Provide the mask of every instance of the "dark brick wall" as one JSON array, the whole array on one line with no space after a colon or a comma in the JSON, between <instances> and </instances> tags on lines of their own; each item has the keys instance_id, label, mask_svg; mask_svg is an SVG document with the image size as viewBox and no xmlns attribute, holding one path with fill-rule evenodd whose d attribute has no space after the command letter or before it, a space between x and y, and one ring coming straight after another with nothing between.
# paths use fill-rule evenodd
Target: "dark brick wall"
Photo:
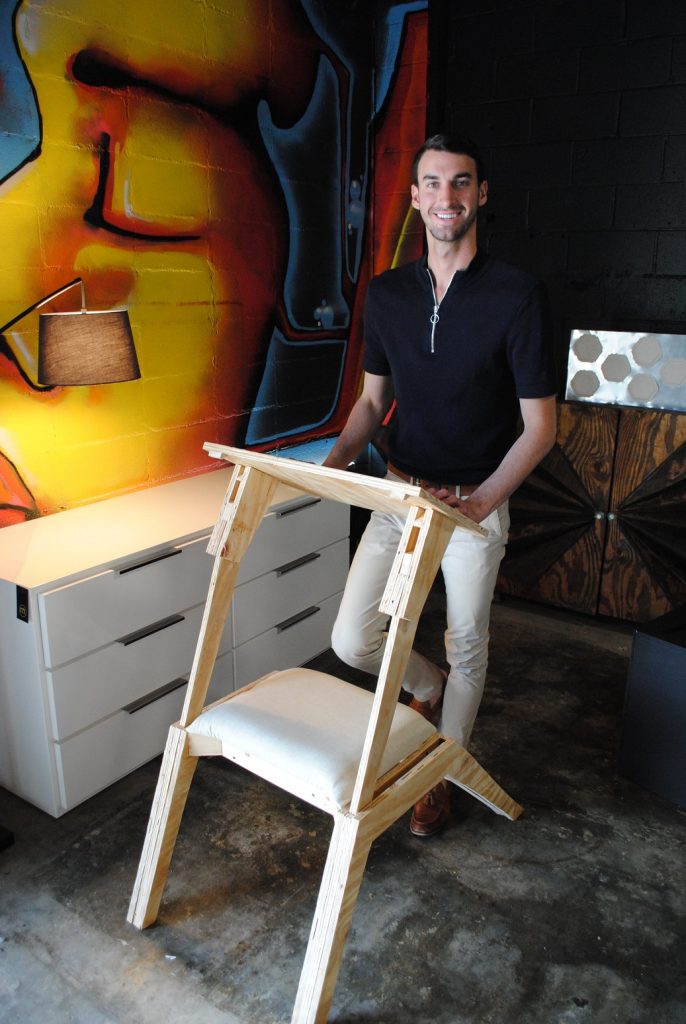
<instances>
[{"instance_id":1,"label":"dark brick wall","mask_svg":"<svg viewBox=\"0 0 686 1024\"><path fill-rule=\"evenodd\" d=\"M429 0L429 131L445 128L473 135L483 148L489 170L490 196L480 227L480 244L491 252L530 270L546 281L553 304L561 391L564 383L569 332L572 327L686 331L686 2L679 0L474 0L466 6L451 0Z\"/></svg>"}]
</instances>

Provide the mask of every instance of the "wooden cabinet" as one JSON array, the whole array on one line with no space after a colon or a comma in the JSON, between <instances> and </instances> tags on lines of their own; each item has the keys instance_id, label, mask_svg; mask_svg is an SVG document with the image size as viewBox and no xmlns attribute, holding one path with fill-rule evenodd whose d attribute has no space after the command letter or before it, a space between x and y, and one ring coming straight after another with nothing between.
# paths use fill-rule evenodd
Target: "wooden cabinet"
<instances>
[{"instance_id":1,"label":"wooden cabinet","mask_svg":"<svg viewBox=\"0 0 686 1024\"><path fill-rule=\"evenodd\" d=\"M686 602L686 414L639 409L564 403L560 404L558 438L555 447L511 499L511 537L498 581L498 591L584 612L639 622L651 620Z\"/></svg>"},{"instance_id":2,"label":"wooden cabinet","mask_svg":"<svg viewBox=\"0 0 686 1024\"><path fill-rule=\"evenodd\" d=\"M179 717L193 658L212 567L206 548L230 475L221 470L0 530L0 784L56 817L161 752L169 725ZM207 700L216 699L249 679L256 666L259 673L308 660L327 648L348 566L348 514L343 506L302 496L282 502L276 498L244 563L223 635ZM277 618L273 599L277 592L291 612L286 620Z\"/></svg>"}]
</instances>

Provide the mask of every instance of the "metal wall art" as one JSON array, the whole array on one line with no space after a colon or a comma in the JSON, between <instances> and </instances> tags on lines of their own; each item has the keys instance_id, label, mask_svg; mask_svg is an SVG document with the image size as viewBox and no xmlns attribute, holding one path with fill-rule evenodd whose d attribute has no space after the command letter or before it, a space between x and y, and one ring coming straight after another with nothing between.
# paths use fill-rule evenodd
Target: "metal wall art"
<instances>
[{"instance_id":1,"label":"metal wall art","mask_svg":"<svg viewBox=\"0 0 686 1024\"><path fill-rule=\"evenodd\" d=\"M597 404L610 404L679 411L686 411L686 335L575 329L571 333L567 377L566 399Z\"/></svg>"}]
</instances>

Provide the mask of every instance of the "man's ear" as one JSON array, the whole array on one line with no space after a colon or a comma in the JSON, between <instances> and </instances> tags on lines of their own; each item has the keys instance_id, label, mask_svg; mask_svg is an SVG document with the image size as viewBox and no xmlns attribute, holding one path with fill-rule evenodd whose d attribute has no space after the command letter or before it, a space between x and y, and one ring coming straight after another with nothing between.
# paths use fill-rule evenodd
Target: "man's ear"
<instances>
[{"instance_id":1,"label":"man's ear","mask_svg":"<svg viewBox=\"0 0 686 1024\"><path fill-rule=\"evenodd\" d=\"M488 182L485 178L480 184L479 189L478 206L480 207L486 204L488 197Z\"/></svg>"},{"instance_id":2,"label":"man's ear","mask_svg":"<svg viewBox=\"0 0 686 1024\"><path fill-rule=\"evenodd\" d=\"M415 184L411 184L411 204L415 209L419 209L418 188Z\"/></svg>"}]
</instances>

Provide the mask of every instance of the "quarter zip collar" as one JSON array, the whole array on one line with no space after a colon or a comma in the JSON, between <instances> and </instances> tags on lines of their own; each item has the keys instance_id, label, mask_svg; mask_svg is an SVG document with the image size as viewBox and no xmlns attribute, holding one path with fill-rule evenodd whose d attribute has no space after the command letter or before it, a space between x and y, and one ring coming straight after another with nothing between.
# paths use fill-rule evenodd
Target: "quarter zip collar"
<instances>
[{"instance_id":1,"label":"quarter zip collar","mask_svg":"<svg viewBox=\"0 0 686 1024\"><path fill-rule=\"evenodd\" d=\"M435 337L436 327L440 319L439 308L452 289L456 278L462 279L475 273L485 262L486 257L477 251L473 259L465 269L455 271L445 292L440 303L437 298L433 276L425 256L420 263L429 280L433 302L433 308L430 317L431 330L430 339L430 353L435 355Z\"/></svg>"}]
</instances>

